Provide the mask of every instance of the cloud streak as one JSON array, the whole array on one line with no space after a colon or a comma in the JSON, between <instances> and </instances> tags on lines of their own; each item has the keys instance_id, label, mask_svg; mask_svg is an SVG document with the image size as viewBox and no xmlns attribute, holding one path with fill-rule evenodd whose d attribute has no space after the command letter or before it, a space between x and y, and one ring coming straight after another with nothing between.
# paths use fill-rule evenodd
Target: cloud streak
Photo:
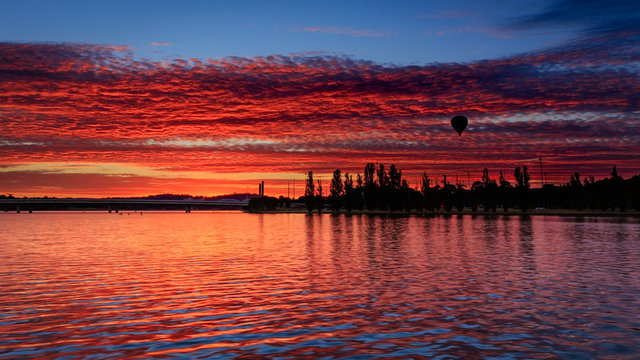
<instances>
[{"instance_id":1,"label":"cloud streak","mask_svg":"<svg viewBox=\"0 0 640 360\"><path fill-rule=\"evenodd\" d=\"M538 13L511 19L507 25L510 29L521 30L549 27L568 27L577 29L588 35L614 34L640 31L640 8L636 1L622 0L592 0L588 1L572 0L556 0L546 9Z\"/></svg>"},{"instance_id":2,"label":"cloud streak","mask_svg":"<svg viewBox=\"0 0 640 360\"><path fill-rule=\"evenodd\" d=\"M640 172L640 130L636 127L640 116L640 58L637 33L624 36L598 36L566 46L520 55L465 64L432 64L421 66L386 66L362 60L332 56L281 56L152 62L136 60L128 47L85 44L0 44L0 144L1 166L0 192L12 191L11 172L24 174L17 164L61 162L74 163L121 163L175 172L176 178L184 178L184 171L210 172L220 175L238 173L302 173L309 170L326 174L336 167L355 173L368 161L395 162L410 176L425 170L436 174L472 171L480 174L482 168L509 170L543 157L548 164L550 180L564 181L574 169L586 175L604 176L613 164L632 173ZM470 126L462 137L455 136L448 119L460 112L470 117Z\"/></svg>"},{"instance_id":3,"label":"cloud streak","mask_svg":"<svg viewBox=\"0 0 640 360\"><path fill-rule=\"evenodd\" d=\"M314 27L309 27L303 28L299 31L305 32L318 33L330 34L335 35L346 35L356 37L387 37L391 36L391 32L384 32L373 30L358 30L350 28L342 27L328 27L316 26Z\"/></svg>"}]
</instances>

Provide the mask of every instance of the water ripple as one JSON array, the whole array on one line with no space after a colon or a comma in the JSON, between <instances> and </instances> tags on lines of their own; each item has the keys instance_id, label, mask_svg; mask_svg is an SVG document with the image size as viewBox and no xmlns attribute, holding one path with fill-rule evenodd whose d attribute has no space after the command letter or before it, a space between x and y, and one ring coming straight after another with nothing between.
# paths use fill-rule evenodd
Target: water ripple
<instances>
[{"instance_id":1,"label":"water ripple","mask_svg":"<svg viewBox=\"0 0 640 360\"><path fill-rule=\"evenodd\" d=\"M142 217L116 217L105 214L0 214L4 232L0 250L4 257L0 268L0 359L129 358L312 358L316 359L433 358L449 359L590 358L635 359L640 353L640 296L640 222L632 219L591 218L583 219L552 217L426 217L268 215L195 212L191 214L149 213Z\"/></svg>"}]
</instances>

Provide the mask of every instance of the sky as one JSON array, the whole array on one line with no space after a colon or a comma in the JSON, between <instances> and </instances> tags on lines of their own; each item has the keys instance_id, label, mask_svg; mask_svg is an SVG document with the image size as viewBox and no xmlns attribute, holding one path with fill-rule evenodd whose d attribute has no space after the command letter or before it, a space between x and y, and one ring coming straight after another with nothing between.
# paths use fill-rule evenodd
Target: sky
<instances>
[{"instance_id":1,"label":"sky","mask_svg":"<svg viewBox=\"0 0 640 360\"><path fill-rule=\"evenodd\" d=\"M310 170L326 183L336 167L353 175L361 173L367 162L395 164L415 187L422 172L440 181L443 175L465 184L480 178L485 167L495 179L501 170L511 182L515 166L529 166L533 187L540 186L540 157L547 182L562 184L575 172L598 179L609 175L614 164L624 178L640 174L640 8L635 1L503 1L337 2L229 1L0 1L0 194L19 196L139 196L164 193L203 195L255 192L263 179L266 195L302 195L304 174ZM469 117L469 125L461 137L450 126L450 118L460 114Z\"/></svg>"}]
</instances>

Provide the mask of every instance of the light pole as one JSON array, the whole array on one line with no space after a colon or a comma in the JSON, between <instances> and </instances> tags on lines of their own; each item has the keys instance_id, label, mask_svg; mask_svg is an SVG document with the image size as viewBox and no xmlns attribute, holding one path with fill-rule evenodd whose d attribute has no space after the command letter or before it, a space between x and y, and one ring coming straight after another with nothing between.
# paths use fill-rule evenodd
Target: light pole
<instances>
[{"instance_id":1,"label":"light pole","mask_svg":"<svg viewBox=\"0 0 640 360\"><path fill-rule=\"evenodd\" d=\"M543 169L542 167L542 159L540 155L539 160L540 169L541 183L541 189L544 185Z\"/></svg>"}]
</instances>

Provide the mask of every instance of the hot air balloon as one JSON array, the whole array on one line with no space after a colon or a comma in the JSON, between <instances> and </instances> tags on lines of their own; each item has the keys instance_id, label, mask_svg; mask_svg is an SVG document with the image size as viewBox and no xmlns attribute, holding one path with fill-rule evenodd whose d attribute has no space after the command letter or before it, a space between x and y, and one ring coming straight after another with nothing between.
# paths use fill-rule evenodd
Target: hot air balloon
<instances>
[{"instance_id":1,"label":"hot air balloon","mask_svg":"<svg viewBox=\"0 0 640 360\"><path fill-rule=\"evenodd\" d=\"M467 117L459 115L458 116L454 116L451 120L451 126L459 133L459 137L466 127L468 123Z\"/></svg>"}]
</instances>

